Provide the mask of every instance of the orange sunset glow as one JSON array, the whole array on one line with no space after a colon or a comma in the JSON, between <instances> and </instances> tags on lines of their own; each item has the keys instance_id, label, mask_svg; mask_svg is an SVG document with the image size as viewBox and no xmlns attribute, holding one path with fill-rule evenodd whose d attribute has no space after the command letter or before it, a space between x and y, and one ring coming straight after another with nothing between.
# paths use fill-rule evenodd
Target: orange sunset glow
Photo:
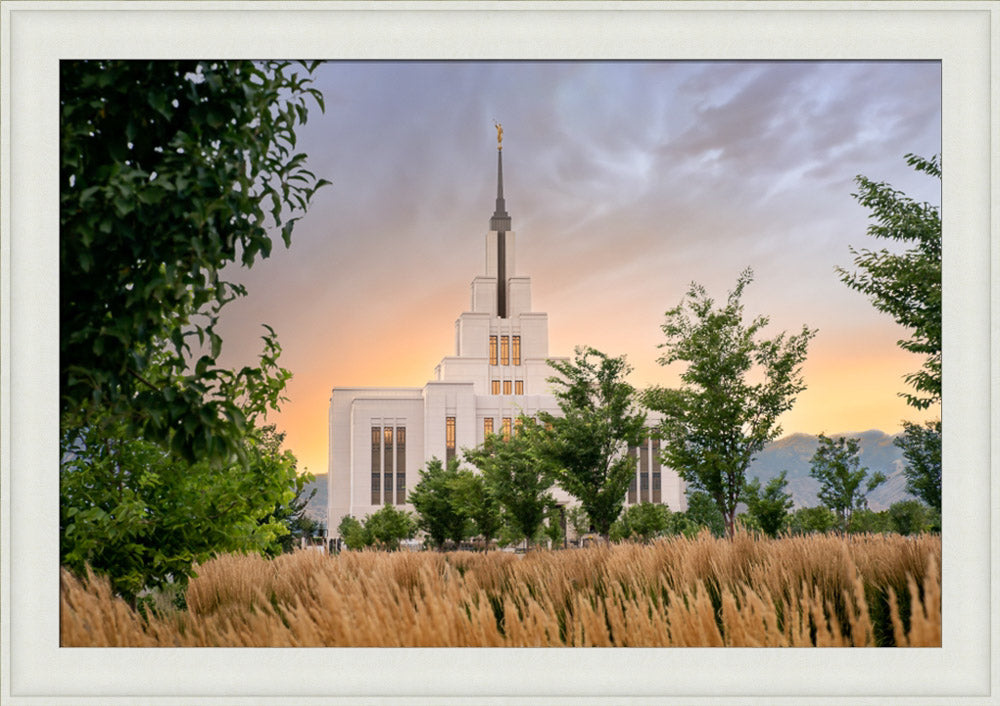
<instances>
[{"instance_id":1,"label":"orange sunset glow","mask_svg":"<svg viewBox=\"0 0 1000 706\"><path fill-rule=\"evenodd\" d=\"M629 358L634 386L676 385L678 370L657 364L664 312L680 303L691 281L700 282L716 300L724 300L742 268L752 267L756 277L743 296L746 316L769 315L768 335L808 327L818 329L803 370L807 388L782 420L783 433L898 432L902 421L935 418L940 409L917 412L898 395L922 360L896 346L908 333L839 280L835 267L853 269L850 248L882 248L866 234L868 215L851 196L856 174L887 182L915 198L939 204L939 187L905 165L905 153L940 153L940 65L933 62L627 62L601 63L333 62L318 70L316 86L325 93L326 113L313 110L298 142L313 171L331 181L296 228L290 250L279 246L252 270L230 269L227 276L246 285L250 295L228 306L223 314L224 362L234 365L254 360L262 323L273 325L284 348L280 363L294 373L283 410L272 416L304 471L327 472L328 403L333 386L424 386L443 356L454 354L454 320L469 307L469 283L484 267L484 244L495 186L495 118L504 124L504 178L507 203L517 237L517 270L532 277L532 308L549 316L549 355L565 356L580 344Z\"/></svg>"}]
</instances>

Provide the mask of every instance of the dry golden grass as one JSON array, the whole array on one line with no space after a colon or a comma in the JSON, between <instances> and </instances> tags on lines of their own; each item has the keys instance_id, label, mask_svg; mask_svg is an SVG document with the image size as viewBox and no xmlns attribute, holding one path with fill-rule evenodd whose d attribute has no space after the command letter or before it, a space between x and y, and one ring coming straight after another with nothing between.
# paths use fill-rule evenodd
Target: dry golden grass
<instances>
[{"instance_id":1,"label":"dry golden grass","mask_svg":"<svg viewBox=\"0 0 1000 706\"><path fill-rule=\"evenodd\" d=\"M61 641L63 646L378 646L382 647L617 646L941 646L941 544L939 536L811 536L769 540L743 534L728 542L704 534L694 539L672 538L647 546L627 544L557 552L538 551L521 557L505 553L407 553L349 552L331 558L309 550L268 560L254 556L221 556L201 566L187 593L187 609L144 619L111 594L107 580L90 575L82 581L63 571L61 598Z\"/></svg>"}]
</instances>

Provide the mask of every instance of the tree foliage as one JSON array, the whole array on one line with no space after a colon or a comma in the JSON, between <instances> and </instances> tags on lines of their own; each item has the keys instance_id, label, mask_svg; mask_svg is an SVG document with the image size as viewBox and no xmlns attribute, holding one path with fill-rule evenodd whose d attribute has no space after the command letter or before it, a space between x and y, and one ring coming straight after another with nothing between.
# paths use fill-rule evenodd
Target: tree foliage
<instances>
[{"instance_id":1,"label":"tree foliage","mask_svg":"<svg viewBox=\"0 0 1000 706\"><path fill-rule=\"evenodd\" d=\"M910 535L934 531L940 531L940 515L938 510L917 500L904 500L892 504L888 509L887 513L891 521L893 530L903 535Z\"/></svg>"},{"instance_id":2,"label":"tree foliage","mask_svg":"<svg viewBox=\"0 0 1000 706\"><path fill-rule=\"evenodd\" d=\"M566 508L566 518L568 527L572 529L577 539L590 532L592 524L588 515L581 505L573 505Z\"/></svg>"},{"instance_id":3,"label":"tree foliage","mask_svg":"<svg viewBox=\"0 0 1000 706\"><path fill-rule=\"evenodd\" d=\"M356 550L372 547L388 551L398 550L401 540L412 539L416 534L418 528L416 520L410 512L398 509L392 505L385 505L374 513L367 515L362 522L350 515L344 515L339 524L337 530L347 549Z\"/></svg>"},{"instance_id":4,"label":"tree foliage","mask_svg":"<svg viewBox=\"0 0 1000 706\"><path fill-rule=\"evenodd\" d=\"M550 492L553 481L552 469L537 453L538 441L543 430L531 419L522 415L514 433L507 439L492 434L488 435L481 446L464 452L466 459L481 471L486 493L501 509L504 522L512 527L511 536L533 539L546 518L548 509L556 503Z\"/></svg>"},{"instance_id":5,"label":"tree foliage","mask_svg":"<svg viewBox=\"0 0 1000 706\"><path fill-rule=\"evenodd\" d=\"M563 529L563 520L562 509L557 503L552 503L546 507L546 509L544 521L536 535L536 542L540 542L549 541L551 547L557 547L562 544L565 537Z\"/></svg>"},{"instance_id":6,"label":"tree foliage","mask_svg":"<svg viewBox=\"0 0 1000 706\"><path fill-rule=\"evenodd\" d=\"M904 433L895 440L894 444L902 449L905 463L903 471L907 479L907 490L940 513L941 507L941 475L942 471L941 450L941 420L933 420L922 426L911 422L904 422Z\"/></svg>"},{"instance_id":7,"label":"tree foliage","mask_svg":"<svg viewBox=\"0 0 1000 706\"><path fill-rule=\"evenodd\" d=\"M614 541L625 539L637 539L645 543L650 542L653 538L667 533L671 526L671 512L667 506L657 503L644 502L627 507L612 527L609 537Z\"/></svg>"},{"instance_id":8,"label":"tree foliage","mask_svg":"<svg viewBox=\"0 0 1000 706\"><path fill-rule=\"evenodd\" d=\"M294 224L324 182L305 169L305 154L294 153L296 127L306 120L311 99L322 105L322 96L287 62L65 61L60 64L60 244L61 560L77 572L86 564L110 574L115 589L127 598L171 580L186 583L193 564L221 551L280 552L280 540L302 517L295 498L304 481L296 476L294 456L280 450L281 436L263 422L268 411L278 409L290 373L278 365L280 348L273 330L267 326L259 364L231 371L217 366L222 341L215 329L222 307L245 290L221 279L222 268L236 262L249 266L268 255L277 232L288 245Z\"/></svg>"},{"instance_id":9,"label":"tree foliage","mask_svg":"<svg viewBox=\"0 0 1000 706\"><path fill-rule=\"evenodd\" d=\"M842 529L847 530L853 510L867 507L866 495L887 479L880 471L868 476L868 468L860 466L860 448L858 439L841 437L833 440L821 433L818 438L818 446L811 460L810 475L821 483L817 498L827 507L837 515Z\"/></svg>"},{"instance_id":10,"label":"tree foliage","mask_svg":"<svg viewBox=\"0 0 1000 706\"><path fill-rule=\"evenodd\" d=\"M876 511L866 508L861 508L853 511L846 528L847 532L853 534L886 534L894 531L893 523L887 511Z\"/></svg>"},{"instance_id":11,"label":"tree foliage","mask_svg":"<svg viewBox=\"0 0 1000 706\"><path fill-rule=\"evenodd\" d=\"M504 518L502 504L498 496L494 485L483 476L466 469L460 469L455 480L453 490L455 502L469 521L466 526L466 536L477 536L483 538L484 548L488 549L491 541L499 534Z\"/></svg>"},{"instance_id":12,"label":"tree foliage","mask_svg":"<svg viewBox=\"0 0 1000 706\"><path fill-rule=\"evenodd\" d=\"M240 441L247 424L244 406L234 397L238 389L254 382L273 393L258 400L273 407L286 377L264 377L260 369L227 370L216 365L222 342L216 330L220 309L245 292L242 286L222 280L220 270L234 261L248 267L270 253L275 232L289 245L294 225L324 182L305 168L305 154L295 152L295 128L307 120L310 99L323 106L322 95L299 70L284 62L123 61L63 61L60 66L60 226L61 407L64 424L77 428L100 422L151 442L167 444L186 459L226 463L246 450Z\"/></svg>"},{"instance_id":13,"label":"tree foliage","mask_svg":"<svg viewBox=\"0 0 1000 706\"><path fill-rule=\"evenodd\" d=\"M458 458L453 458L444 465L438 458L431 458L419 473L420 480L409 494L409 501L413 506L418 516L418 527L425 532L436 547L443 548L446 541L451 540L457 544L469 534L470 516L467 508L461 501L461 497L456 491L463 482L460 472Z\"/></svg>"},{"instance_id":14,"label":"tree foliage","mask_svg":"<svg viewBox=\"0 0 1000 706\"><path fill-rule=\"evenodd\" d=\"M860 204L870 210L872 222L867 231L870 236L883 240L893 241L908 248L900 254L884 249L876 251L851 249L857 271L851 272L837 267L838 274L847 285L869 297L876 309L890 314L898 323L911 331L911 337L897 343L902 349L926 357L920 370L905 377L916 393L903 393L909 404L922 410L941 400L941 265L942 243L939 208L927 203L918 203L885 183L874 182L861 175L855 178L859 191L854 196ZM936 156L928 160L908 153L906 162L918 171L941 180L940 158Z\"/></svg>"},{"instance_id":15,"label":"tree foliage","mask_svg":"<svg viewBox=\"0 0 1000 706\"><path fill-rule=\"evenodd\" d=\"M887 249L857 251L851 248L857 270L853 273L837 267L838 274L847 285L869 297L876 309L890 314L897 323L909 329L911 337L897 342L902 349L925 357L921 369L904 377L914 391L901 393L910 405L918 409L925 409L941 401L942 291L942 234L939 208L925 202L917 202L885 182L873 182L860 174L856 179L859 189L854 195L861 205L869 209L872 222L867 231L870 236L904 246L904 252L891 252ZM904 434L895 442L904 452L908 490L940 511L941 505L941 421L921 425L904 422ZM942 175L940 155L927 159L908 153L905 161L916 170L940 181Z\"/></svg>"},{"instance_id":16,"label":"tree foliage","mask_svg":"<svg viewBox=\"0 0 1000 706\"><path fill-rule=\"evenodd\" d=\"M350 515L344 515L338 525L337 531L347 549L354 550L359 550L371 545L370 536L365 532L365 528L361 521Z\"/></svg>"},{"instance_id":17,"label":"tree foliage","mask_svg":"<svg viewBox=\"0 0 1000 706\"><path fill-rule=\"evenodd\" d=\"M282 551L281 539L290 533L284 509L294 500L297 481L294 455L280 449L280 439L272 428L252 429L243 439L250 465L234 463L221 468L206 462L187 464L155 443L130 437L125 424L108 422L64 432L63 447L69 449L60 471L60 563L81 575L87 566L108 575L115 591L131 602L141 591L174 583L183 588L193 574L193 566L221 552L254 551L273 555Z\"/></svg>"},{"instance_id":18,"label":"tree foliage","mask_svg":"<svg viewBox=\"0 0 1000 706\"><path fill-rule=\"evenodd\" d=\"M688 507L684 514L687 520L693 525L696 531L706 527L715 537L722 537L727 531L726 519L714 498L705 491L689 488L686 494Z\"/></svg>"},{"instance_id":19,"label":"tree foliage","mask_svg":"<svg viewBox=\"0 0 1000 706\"><path fill-rule=\"evenodd\" d=\"M786 492L787 486L787 471L782 471L779 475L771 479L762 490L759 478L753 478L744 485L743 501L747 506L750 514L763 532L772 537L776 537L784 526L789 512L793 505L792 496Z\"/></svg>"},{"instance_id":20,"label":"tree foliage","mask_svg":"<svg viewBox=\"0 0 1000 706\"><path fill-rule=\"evenodd\" d=\"M687 363L680 389L652 388L645 393L646 406L663 414L658 433L663 440L661 456L692 487L707 492L724 516L727 533L732 537L737 506L743 494L746 471L756 454L781 433L778 417L792 406L797 394L806 388L800 373L809 341L816 333L804 326L800 333L788 337L784 332L769 340L758 337L770 320L760 315L744 326L741 298L744 288L753 280L752 270L743 271L724 305L717 307L702 286L693 282L682 304L668 311L662 328L667 340L659 346L667 351L658 361L665 366L679 361Z\"/></svg>"},{"instance_id":21,"label":"tree foliage","mask_svg":"<svg viewBox=\"0 0 1000 706\"><path fill-rule=\"evenodd\" d=\"M363 528L367 545L390 551L397 550L402 539L412 539L417 533L417 522L409 512L398 509L392 505L385 505L374 513L366 517Z\"/></svg>"},{"instance_id":22,"label":"tree foliage","mask_svg":"<svg viewBox=\"0 0 1000 706\"><path fill-rule=\"evenodd\" d=\"M598 532L607 539L612 524L621 512L629 483L635 472L635 460L626 455L627 447L639 445L645 433L645 412L637 410L635 389L624 380L631 369L623 357L610 357L592 348L577 347L573 361L548 361L560 375L549 377L562 417L543 412L538 416L548 431L539 437L539 448L543 459L552 465L553 474L559 486L578 499Z\"/></svg>"},{"instance_id":23,"label":"tree foliage","mask_svg":"<svg viewBox=\"0 0 1000 706\"><path fill-rule=\"evenodd\" d=\"M320 523L307 514L308 503L318 491L314 488L305 496L306 486L315 479L311 473L296 474L291 488L292 498L286 503L280 503L261 521L265 523L277 522L288 530L278 538L278 545L270 548L266 553L273 556L280 552L289 553L298 547L301 539L314 537L320 529ZM284 432L279 432L274 425L266 425L260 428L260 452L255 454L257 464L268 458L277 472L281 461L295 469L297 461L290 451L281 451L285 436Z\"/></svg>"},{"instance_id":24,"label":"tree foliage","mask_svg":"<svg viewBox=\"0 0 1000 706\"><path fill-rule=\"evenodd\" d=\"M816 507L800 508L790 515L788 521L788 529L790 533L797 535L828 532L836 528L838 524L838 517L827 507L821 505Z\"/></svg>"}]
</instances>

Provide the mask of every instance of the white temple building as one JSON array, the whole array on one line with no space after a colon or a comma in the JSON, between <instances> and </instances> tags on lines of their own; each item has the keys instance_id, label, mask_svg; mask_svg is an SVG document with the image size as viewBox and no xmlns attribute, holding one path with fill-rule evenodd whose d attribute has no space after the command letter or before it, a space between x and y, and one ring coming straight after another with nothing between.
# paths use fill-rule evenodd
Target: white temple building
<instances>
[{"instance_id":1,"label":"white temple building","mask_svg":"<svg viewBox=\"0 0 1000 706\"><path fill-rule=\"evenodd\" d=\"M497 198L485 240L484 272L472 279L470 310L460 314L455 324L456 353L441 360L432 379L421 387L334 387L329 406L328 506L330 537L336 536L339 523L346 514L361 519L389 503L411 510L406 494L419 480L419 472L434 456L442 461L461 456L462 449L480 445L488 433L509 434L519 414L536 417L540 411L561 414L546 378L556 373L545 361L555 359L548 354L548 314L531 310L531 278L518 272L515 255L516 236L506 209L503 190L502 147L498 130ZM628 492L627 505L643 501L662 502L677 511L686 507L683 482L673 470L660 467L657 439L629 451L637 460L636 476ZM560 503L574 503L571 497L557 488L553 494ZM649 424L658 421L650 412Z\"/></svg>"}]
</instances>

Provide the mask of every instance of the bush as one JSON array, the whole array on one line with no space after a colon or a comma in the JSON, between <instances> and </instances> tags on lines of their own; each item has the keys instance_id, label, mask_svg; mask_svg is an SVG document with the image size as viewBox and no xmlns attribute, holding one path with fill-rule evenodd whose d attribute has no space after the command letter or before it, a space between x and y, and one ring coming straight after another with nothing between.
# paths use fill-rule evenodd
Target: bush
<instances>
[{"instance_id":1,"label":"bush","mask_svg":"<svg viewBox=\"0 0 1000 706\"><path fill-rule=\"evenodd\" d=\"M792 496L786 492L787 486L787 471L782 471L779 475L768 482L762 489L759 478L753 478L745 484L743 494L743 501L748 505L749 514L743 516L745 525L762 531L772 537L776 537L785 525L788 516L788 512L793 506Z\"/></svg>"},{"instance_id":2,"label":"bush","mask_svg":"<svg viewBox=\"0 0 1000 706\"><path fill-rule=\"evenodd\" d=\"M366 516L363 523L349 515L345 516L338 527L338 531L348 549L357 550L369 547L375 547L391 551L398 550L401 539L412 539L417 531L417 523L411 513L399 510L391 505L386 505L373 514Z\"/></svg>"},{"instance_id":3,"label":"bush","mask_svg":"<svg viewBox=\"0 0 1000 706\"><path fill-rule=\"evenodd\" d=\"M903 535L917 534L930 531L940 530L940 516L929 506L917 500L906 500L895 503L888 509L887 514L893 530Z\"/></svg>"},{"instance_id":4,"label":"bush","mask_svg":"<svg viewBox=\"0 0 1000 706\"><path fill-rule=\"evenodd\" d=\"M610 540L617 541L632 539L638 539L646 543L655 537L666 534L670 526L670 511L668 506L647 502L627 507L620 517L612 526L610 532Z\"/></svg>"},{"instance_id":5,"label":"bush","mask_svg":"<svg viewBox=\"0 0 1000 706\"><path fill-rule=\"evenodd\" d=\"M688 495L688 507L686 514L689 520L698 527L707 527L715 537L721 537L725 532L725 520L721 511L715 501L705 491L690 491Z\"/></svg>"},{"instance_id":6,"label":"bush","mask_svg":"<svg viewBox=\"0 0 1000 706\"><path fill-rule=\"evenodd\" d=\"M371 545L391 551L398 549L401 540L414 538L417 530L417 525L415 520L409 512L398 510L393 505L385 505L375 513L367 517L364 524L364 531Z\"/></svg>"},{"instance_id":7,"label":"bush","mask_svg":"<svg viewBox=\"0 0 1000 706\"><path fill-rule=\"evenodd\" d=\"M353 550L358 550L368 546L369 542L362 523L350 515L345 515L338 526L338 532L347 548Z\"/></svg>"},{"instance_id":8,"label":"bush","mask_svg":"<svg viewBox=\"0 0 1000 706\"><path fill-rule=\"evenodd\" d=\"M805 534L829 532L838 526L839 520L832 510L824 506L819 506L811 508L801 508L790 516L788 524L788 531L793 534Z\"/></svg>"},{"instance_id":9,"label":"bush","mask_svg":"<svg viewBox=\"0 0 1000 706\"><path fill-rule=\"evenodd\" d=\"M876 512L869 509L858 509L853 512L849 521L847 529L848 533L886 533L893 532L894 528L889 515L887 511Z\"/></svg>"}]
</instances>

